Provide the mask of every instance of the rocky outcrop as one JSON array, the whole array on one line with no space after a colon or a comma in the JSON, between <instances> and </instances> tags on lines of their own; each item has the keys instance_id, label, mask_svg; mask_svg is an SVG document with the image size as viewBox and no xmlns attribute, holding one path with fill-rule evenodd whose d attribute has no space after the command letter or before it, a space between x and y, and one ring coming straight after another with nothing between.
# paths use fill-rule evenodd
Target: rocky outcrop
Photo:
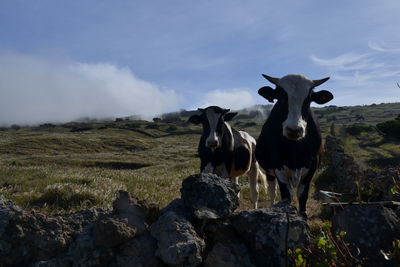
<instances>
[{"instance_id":1,"label":"rocky outcrop","mask_svg":"<svg viewBox=\"0 0 400 267\"><path fill-rule=\"evenodd\" d=\"M203 239L199 237L191 223L184 217L172 211L169 211L160 216L160 217L151 227L151 235L157 240L158 248L156 251L156 256L160 257L165 263L171 266L198 266L202 261L202 257L205 246L205 243Z\"/></svg>"},{"instance_id":2,"label":"rocky outcrop","mask_svg":"<svg viewBox=\"0 0 400 267\"><path fill-rule=\"evenodd\" d=\"M250 254L249 250L237 233L233 226L228 222L216 221L212 223L209 223L205 229L206 237L208 241L209 245L209 252L205 258L204 265L208 267L220 266L229 267L239 266L250 267L256 266L252 262L252 258Z\"/></svg>"},{"instance_id":3,"label":"rocky outcrop","mask_svg":"<svg viewBox=\"0 0 400 267\"><path fill-rule=\"evenodd\" d=\"M237 214L232 217L232 225L237 231L239 235L250 249L255 261L256 266L285 266L286 254L288 249L292 249L309 247L310 243L310 237L309 228L303 217L299 216L295 207L290 205L289 201L283 201L270 208L266 209L247 211L243 211Z\"/></svg>"},{"instance_id":4,"label":"rocky outcrop","mask_svg":"<svg viewBox=\"0 0 400 267\"><path fill-rule=\"evenodd\" d=\"M224 179L212 174L200 174L190 176L183 181L181 191L182 198L184 202L185 207L192 212L197 219L217 219L225 217L229 215L238 208L239 204L238 194L240 189L238 185L228 179Z\"/></svg>"},{"instance_id":5,"label":"rocky outcrop","mask_svg":"<svg viewBox=\"0 0 400 267\"><path fill-rule=\"evenodd\" d=\"M353 157L345 153L343 148L336 137L330 136L326 136L326 142L325 149L330 158L331 162L336 178L336 182L334 182L329 186L334 188L335 191L348 194L349 195L348 199L344 199L344 201L358 201L358 191L360 188L364 201L373 200L400 200L399 197L394 196L390 191L390 189L393 185L393 178L400 177L399 169L395 168L386 168L383 170L378 172L370 168L364 168L358 164ZM359 182L359 188L356 183L356 182ZM329 190L328 188L324 190Z\"/></svg>"},{"instance_id":6,"label":"rocky outcrop","mask_svg":"<svg viewBox=\"0 0 400 267\"><path fill-rule=\"evenodd\" d=\"M67 252L69 248L74 241L80 234L86 226L92 223L101 215L106 212L100 209L86 210L68 215L58 216L49 216L34 212L28 212L21 209L12 202L0 198L0 263L4 266L24 266L37 261L44 262Z\"/></svg>"},{"instance_id":7,"label":"rocky outcrop","mask_svg":"<svg viewBox=\"0 0 400 267\"><path fill-rule=\"evenodd\" d=\"M380 252L381 249L385 251L392 251L392 242L395 238L400 239L400 220L393 210L384 207L379 205L374 205L372 206L350 206L346 207L335 215L332 221L332 228L334 232L344 231L348 234L345 235L345 240L353 246L360 248L360 258L368 258L369 266L396 266L394 262L390 262L386 261Z\"/></svg>"},{"instance_id":8,"label":"rocky outcrop","mask_svg":"<svg viewBox=\"0 0 400 267\"><path fill-rule=\"evenodd\" d=\"M120 191L110 210L95 209L57 216L49 216L38 213L24 211L8 200L0 199L0 260L1 266L124 266L250 266L278 266L284 262L286 248L294 248L308 246L309 242L308 226L302 217L297 216L297 210L287 203L281 203L266 209L250 211L234 212L238 205L238 185L210 174L191 175L182 182L181 197L173 201L160 211L157 206L141 201L124 191Z\"/></svg>"},{"instance_id":9,"label":"rocky outcrop","mask_svg":"<svg viewBox=\"0 0 400 267\"><path fill-rule=\"evenodd\" d=\"M127 219L122 219L110 217L105 217L95 222L94 227L94 237L93 242L95 246L99 246L109 248L121 245L123 243L133 238L136 234L136 228L130 226Z\"/></svg>"}]
</instances>

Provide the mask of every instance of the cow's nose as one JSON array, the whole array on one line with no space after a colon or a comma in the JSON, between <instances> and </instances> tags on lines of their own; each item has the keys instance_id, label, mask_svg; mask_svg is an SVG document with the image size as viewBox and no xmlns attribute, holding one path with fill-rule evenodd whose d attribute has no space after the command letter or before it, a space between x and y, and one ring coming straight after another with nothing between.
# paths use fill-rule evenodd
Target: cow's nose
<instances>
[{"instance_id":1,"label":"cow's nose","mask_svg":"<svg viewBox=\"0 0 400 267\"><path fill-rule=\"evenodd\" d=\"M291 139L296 139L300 138L303 134L303 128L301 127L294 126L292 127L286 127L286 132L287 136Z\"/></svg>"},{"instance_id":2,"label":"cow's nose","mask_svg":"<svg viewBox=\"0 0 400 267\"><path fill-rule=\"evenodd\" d=\"M216 148L218 145L218 141L216 140L208 140L207 143L207 147L212 148Z\"/></svg>"}]
</instances>

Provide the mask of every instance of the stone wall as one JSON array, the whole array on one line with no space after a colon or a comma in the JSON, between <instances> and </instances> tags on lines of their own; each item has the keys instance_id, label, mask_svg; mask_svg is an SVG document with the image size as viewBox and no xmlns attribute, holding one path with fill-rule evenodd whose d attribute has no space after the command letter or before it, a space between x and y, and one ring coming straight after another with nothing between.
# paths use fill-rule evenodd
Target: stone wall
<instances>
[{"instance_id":1,"label":"stone wall","mask_svg":"<svg viewBox=\"0 0 400 267\"><path fill-rule=\"evenodd\" d=\"M281 202L271 208L247 211L235 212L239 204L237 194L239 190L237 185L228 180L222 179L214 175L194 175L184 179L181 191L182 197L171 202L168 206L161 210L122 191L110 210L94 209L56 216L51 216L23 210L10 201L0 198L0 266L7 266L200 266L285 266L286 252L288 248L308 247L310 237L307 223L288 202Z\"/></svg>"}]
</instances>

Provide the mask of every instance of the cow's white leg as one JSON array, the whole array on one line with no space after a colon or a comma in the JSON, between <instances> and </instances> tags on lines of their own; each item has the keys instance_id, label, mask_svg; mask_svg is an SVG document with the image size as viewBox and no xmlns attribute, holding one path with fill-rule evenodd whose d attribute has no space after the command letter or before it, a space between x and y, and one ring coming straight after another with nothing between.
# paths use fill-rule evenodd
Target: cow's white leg
<instances>
[{"instance_id":1,"label":"cow's white leg","mask_svg":"<svg viewBox=\"0 0 400 267\"><path fill-rule=\"evenodd\" d=\"M258 179L259 170L258 163L256 162L254 163L252 163L250 169L247 173L248 179L249 179L250 189L250 193L252 204L253 202L254 209L257 209L258 205L258 196L259 192Z\"/></svg>"}]
</instances>

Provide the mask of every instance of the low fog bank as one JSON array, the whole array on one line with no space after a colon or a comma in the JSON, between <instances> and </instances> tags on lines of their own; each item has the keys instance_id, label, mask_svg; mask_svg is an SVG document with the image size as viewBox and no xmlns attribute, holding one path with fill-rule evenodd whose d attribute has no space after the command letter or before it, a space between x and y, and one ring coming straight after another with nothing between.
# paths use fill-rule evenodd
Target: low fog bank
<instances>
[{"instance_id":1,"label":"low fog bank","mask_svg":"<svg viewBox=\"0 0 400 267\"><path fill-rule=\"evenodd\" d=\"M51 60L29 55L0 52L0 125L7 126L14 124L27 125L33 125L45 122L66 122L86 118L97 119L126 116L137 114L142 118L149 120L158 114L178 110L184 97L171 90L165 90L154 84L139 79L127 68L121 68L109 63L92 64L57 60Z\"/></svg>"}]
</instances>

